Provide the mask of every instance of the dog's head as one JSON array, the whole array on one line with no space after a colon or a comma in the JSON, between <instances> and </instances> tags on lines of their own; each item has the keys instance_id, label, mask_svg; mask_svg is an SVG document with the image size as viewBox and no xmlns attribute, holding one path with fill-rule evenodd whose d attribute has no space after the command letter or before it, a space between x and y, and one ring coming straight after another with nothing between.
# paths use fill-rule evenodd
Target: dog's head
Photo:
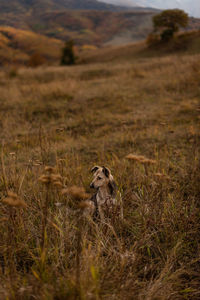
<instances>
[{"instance_id":1,"label":"dog's head","mask_svg":"<svg viewBox=\"0 0 200 300\"><path fill-rule=\"evenodd\" d=\"M93 177L94 177L92 182L90 185L90 187L95 189L99 189L103 187L108 187L109 190L112 197L115 197L117 189L117 187L110 170L109 169L105 167L96 166L92 168L91 171L93 173Z\"/></svg>"}]
</instances>

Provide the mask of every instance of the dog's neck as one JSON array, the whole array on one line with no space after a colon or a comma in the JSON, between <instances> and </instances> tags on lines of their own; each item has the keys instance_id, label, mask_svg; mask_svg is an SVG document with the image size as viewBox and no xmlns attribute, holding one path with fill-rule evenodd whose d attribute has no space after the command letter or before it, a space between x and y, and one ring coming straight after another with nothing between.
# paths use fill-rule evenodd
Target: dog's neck
<instances>
[{"instance_id":1,"label":"dog's neck","mask_svg":"<svg viewBox=\"0 0 200 300\"><path fill-rule=\"evenodd\" d=\"M97 201L99 205L100 203L100 205L105 203L107 200L112 198L112 197L108 188L106 186L104 187L100 187L97 192Z\"/></svg>"}]
</instances>

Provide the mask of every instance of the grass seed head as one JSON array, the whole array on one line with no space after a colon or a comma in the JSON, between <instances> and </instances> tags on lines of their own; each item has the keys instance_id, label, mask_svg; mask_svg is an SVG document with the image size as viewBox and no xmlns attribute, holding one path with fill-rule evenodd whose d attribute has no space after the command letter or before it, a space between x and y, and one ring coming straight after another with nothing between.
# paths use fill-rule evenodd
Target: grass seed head
<instances>
[{"instance_id":1,"label":"grass seed head","mask_svg":"<svg viewBox=\"0 0 200 300\"><path fill-rule=\"evenodd\" d=\"M22 208L26 208L27 207L27 203L26 205L25 201L18 197L18 195L11 191L8 192L8 197L4 198L2 201L3 203L8 205L9 206Z\"/></svg>"},{"instance_id":2,"label":"grass seed head","mask_svg":"<svg viewBox=\"0 0 200 300\"><path fill-rule=\"evenodd\" d=\"M54 186L59 189L62 189L63 187L62 183L59 181L55 181L53 182L53 186Z\"/></svg>"},{"instance_id":3,"label":"grass seed head","mask_svg":"<svg viewBox=\"0 0 200 300\"><path fill-rule=\"evenodd\" d=\"M151 159L145 158L146 159L142 159L140 162L143 164L148 165L152 165L156 164L156 161Z\"/></svg>"},{"instance_id":4,"label":"grass seed head","mask_svg":"<svg viewBox=\"0 0 200 300\"><path fill-rule=\"evenodd\" d=\"M132 161L138 161L136 162L140 161L141 157L141 156L136 155L132 154L128 154L125 158Z\"/></svg>"},{"instance_id":5,"label":"grass seed head","mask_svg":"<svg viewBox=\"0 0 200 300\"><path fill-rule=\"evenodd\" d=\"M84 188L83 187L71 186L73 187L66 188L61 191L61 194L64 195L69 195L72 199L77 201L84 200L88 199L90 195L86 193Z\"/></svg>"},{"instance_id":6,"label":"grass seed head","mask_svg":"<svg viewBox=\"0 0 200 300\"><path fill-rule=\"evenodd\" d=\"M9 152L10 156L15 156L17 154L14 152L10 152L10 154Z\"/></svg>"},{"instance_id":7,"label":"grass seed head","mask_svg":"<svg viewBox=\"0 0 200 300\"><path fill-rule=\"evenodd\" d=\"M81 201L78 206L78 208L84 211L86 209L91 208L91 203L90 205L89 201Z\"/></svg>"},{"instance_id":8,"label":"grass seed head","mask_svg":"<svg viewBox=\"0 0 200 300\"><path fill-rule=\"evenodd\" d=\"M155 160L149 159L144 156L140 155L128 154L125 158L129 160L138 162L142 164L150 165L151 164L156 164L156 161Z\"/></svg>"},{"instance_id":9,"label":"grass seed head","mask_svg":"<svg viewBox=\"0 0 200 300\"><path fill-rule=\"evenodd\" d=\"M61 188L63 187L62 182L62 176L60 174L56 174L55 172L55 168L54 168L50 166L46 166L44 170L45 172L44 174L39 177L39 181L43 183L44 184L48 185L52 184L54 186Z\"/></svg>"},{"instance_id":10,"label":"grass seed head","mask_svg":"<svg viewBox=\"0 0 200 300\"><path fill-rule=\"evenodd\" d=\"M18 195L12 191L8 191L8 197L15 199L18 199Z\"/></svg>"},{"instance_id":11,"label":"grass seed head","mask_svg":"<svg viewBox=\"0 0 200 300\"><path fill-rule=\"evenodd\" d=\"M59 174L51 174L51 179L54 181L61 181L62 180L62 176Z\"/></svg>"},{"instance_id":12,"label":"grass seed head","mask_svg":"<svg viewBox=\"0 0 200 300\"><path fill-rule=\"evenodd\" d=\"M55 172L55 168L50 166L45 166L45 172L47 172L51 174Z\"/></svg>"},{"instance_id":13,"label":"grass seed head","mask_svg":"<svg viewBox=\"0 0 200 300\"><path fill-rule=\"evenodd\" d=\"M170 177L162 173L158 173L160 172L156 173L155 172L154 176L159 179L162 180L169 180L170 178Z\"/></svg>"},{"instance_id":14,"label":"grass seed head","mask_svg":"<svg viewBox=\"0 0 200 300\"><path fill-rule=\"evenodd\" d=\"M51 176L49 175L43 175L39 177L39 181L44 184L50 184L51 182Z\"/></svg>"}]
</instances>

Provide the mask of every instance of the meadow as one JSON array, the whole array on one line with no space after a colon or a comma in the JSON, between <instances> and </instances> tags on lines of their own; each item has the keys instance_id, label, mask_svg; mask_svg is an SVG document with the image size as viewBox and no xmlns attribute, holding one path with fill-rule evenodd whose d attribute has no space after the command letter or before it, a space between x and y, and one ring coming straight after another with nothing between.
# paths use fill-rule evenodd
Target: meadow
<instances>
[{"instance_id":1,"label":"meadow","mask_svg":"<svg viewBox=\"0 0 200 300\"><path fill-rule=\"evenodd\" d=\"M69 67L41 67L34 69L1 69L0 74L0 136L1 140L0 223L0 299L132 299L136 300L191 299L200 299L200 246L200 205L199 201L200 189L200 145L199 141L200 97L200 55L175 55L159 57L135 57L130 55L127 59L122 59L123 53L114 61L97 62ZM64 188L75 186L84 188L88 194L94 193L89 187L92 177L90 170L95 164L110 167L122 195L124 210L124 219L112 218L103 223L83 218L84 205L80 205L73 195L62 192ZM47 176L52 172L55 179L45 182L43 174ZM149 159L147 164L137 158L141 155ZM58 206L58 202L64 205Z\"/></svg>"}]
</instances>

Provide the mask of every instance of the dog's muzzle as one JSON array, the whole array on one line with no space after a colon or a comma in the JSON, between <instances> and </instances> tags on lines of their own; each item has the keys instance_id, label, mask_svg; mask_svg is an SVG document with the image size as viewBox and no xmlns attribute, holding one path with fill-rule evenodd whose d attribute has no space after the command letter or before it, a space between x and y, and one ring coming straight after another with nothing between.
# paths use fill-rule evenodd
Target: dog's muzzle
<instances>
[{"instance_id":1,"label":"dog's muzzle","mask_svg":"<svg viewBox=\"0 0 200 300\"><path fill-rule=\"evenodd\" d=\"M90 188L94 189L94 184L92 182L90 185Z\"/></svg>"}]
</instances>

